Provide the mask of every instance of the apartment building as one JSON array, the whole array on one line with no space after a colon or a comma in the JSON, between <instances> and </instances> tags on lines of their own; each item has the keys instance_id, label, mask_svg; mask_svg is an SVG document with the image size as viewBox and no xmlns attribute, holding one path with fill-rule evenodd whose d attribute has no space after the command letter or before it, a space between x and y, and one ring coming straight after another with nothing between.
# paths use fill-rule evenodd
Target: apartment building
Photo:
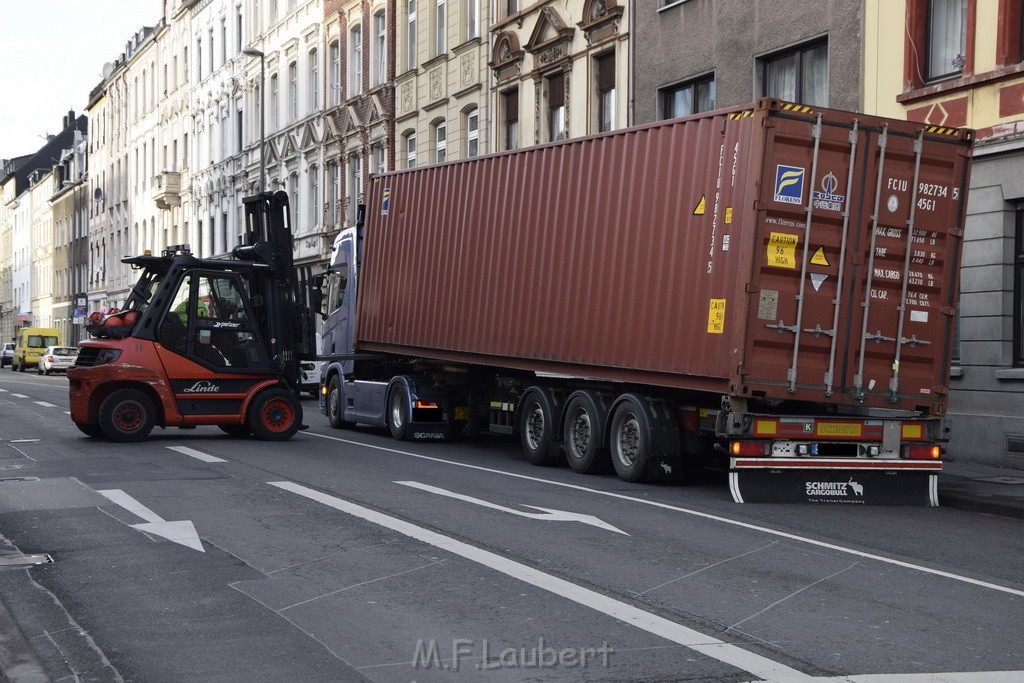
<instances>
[{"instance_id":1,"label":"apartment building","mask_svg":"<svg viewBox=\"0 0 1024 683\"><path fill-rule=\"evenodd\" d=\"M872 0L866 3L865 40L867 44L865 106L878 113L941 126L969 127L977 131L964 237L958 318L958 342L954 349L949 411L952 429L950 457L1024 469L1024 301L1024 176L1020 171L1024 162L1024 13L1021 0Z\"/></svg>"},{"instance_id":2,"label":"apartment building","mask_svg":"<svg viewBox=\"0 0 1024 683\"><path fill-rule=\"evenodd\" d=\"M549 1L503 0L496 3L497 9L491 24L491 52L488 64L492 72L490 92L496 150L504 150L613 130L631 124L629 77L633 38L630 20L633 2L625 0L579 0Z\"/></svg>"}]
</instances>

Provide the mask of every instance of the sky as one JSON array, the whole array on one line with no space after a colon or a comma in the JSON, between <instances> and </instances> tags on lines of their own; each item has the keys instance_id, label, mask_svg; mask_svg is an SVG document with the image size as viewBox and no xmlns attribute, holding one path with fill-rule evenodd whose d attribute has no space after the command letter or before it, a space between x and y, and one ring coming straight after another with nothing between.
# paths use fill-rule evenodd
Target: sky
<instances>
[{"instance_id":1,"label":"sky","mask_svg":"<svg viewBox=\"0 0 1024 683\"><path fill-rule=\"evenodd\" d=\"M90 91L102 80L103 64L114 61L123 53L127 42L142 26L154 26L162 17L163 0L0 0L0 42L6 58L0 72L0 158L11 158L34 153L44 144L46 134L58 134L62 128L62 119L70 109L77 115L84 113Z\"/></svg>"}]
</instances>

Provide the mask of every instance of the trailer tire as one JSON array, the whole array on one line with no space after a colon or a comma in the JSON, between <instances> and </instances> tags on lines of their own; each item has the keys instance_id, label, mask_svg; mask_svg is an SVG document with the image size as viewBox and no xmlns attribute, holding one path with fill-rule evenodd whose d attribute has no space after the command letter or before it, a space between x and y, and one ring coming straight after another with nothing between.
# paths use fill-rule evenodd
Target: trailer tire
<instances>
[{"instance_id":1,"label":"trailer tire","mask_svg":"<svg viewBox=\"0 0 1024 683\"><path fill-rule=\"evenodd\" d=\"M298 400L291 392L281 389L269 389L257 395L248 409L246 423L256 438L267 441L280 441L289 439L298 431L302 421L302 407Z\"/></svg>"},{"instance_id":2,"label":"trailer tire","mask_svg":"<svg viewBox=\"0 0 1024 683\"><path fill-rule=\"evenodd\" d=\"M641 399L633 394L625 394L620 399L613 413L609 431L609 447L613 466L619 478L625 481L635 483L643 481L646 477L647 466L652 454L654 439L651 420Z\"/></svg>"},{"instance_id":3,"label":"trailer tire","mask_svg":"<svg viewBox=\"0 0 1024 683\"><path fill-rule=\"evenodd\" d=\"M522 451L528 462L535 465L548 466L556 464L559 458L560 445L555 436L557 432L556 415L551 399L545 391L536 388L528 390L519 407L518 412L522 416L519 428Z\"/></svg>"},{"instance_id":4,"label":"trailer tire","mask_svg":"<svg viewBox=\"0 0 1024 683\"><path fill-rule=\"evenodd\" d=\"M148 395L137 389L121 389L113 392L101 402L98 413L98 423L104 434L113 441L122 442L135 442L144 440L152 430L155 423L155 408L153 402Z\"/></svg>"},{"instance_id":5,"label":"trailer tire","mask_svg":"<svg viewBox=\"0 0 1024 683\"><path fill-rule=\"evenodd\" d=\"M340 376L336 374L332 376L328 386L328 392L326 398L326 413L330 426L335 429L355 426L353 422L345 421L342 417L342 394Z\"/></svg>"},{"instance_id":6,"label":"trailer tire","mask_svg":"<svg viewBox=\"0 0 1024 683\"><path fill-rule=\"evenodd\" d=\"M396 440L402 441L408 439L409 423L409 400L406 388L400 384L395 384L388 398L387 423L391 436Z\"/></svg>"},{"instance_id":7,"label":"trailer tire","mask_svg":"<svg viewBox=\"0 0 1024 683\"><path fill-rule=\"evenodd\" d=\"M606 411L601 407L593 394L585 391L577 391L569 397L563 418L563 443L567 461L571 469L577 473L588 474L607 472L610 468L610 457L604 438L604 428L607 417Z\"/></svg>"}]
</instances>

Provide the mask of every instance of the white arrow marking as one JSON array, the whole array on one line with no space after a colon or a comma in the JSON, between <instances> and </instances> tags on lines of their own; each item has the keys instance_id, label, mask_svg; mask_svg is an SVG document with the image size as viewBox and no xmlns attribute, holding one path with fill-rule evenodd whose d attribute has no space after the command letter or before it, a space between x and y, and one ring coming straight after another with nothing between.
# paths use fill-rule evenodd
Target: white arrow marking
<instances>
[{"instance_id":1,"label":"white arrow marking","mask_svg":"<svg viewBox=\"0 0 1024 683\"><path fill-rule=\"evenodd\" d=\"M121 489L97 491L100 494L146 521L146 523L131 525L135 529L181 544L201 552L205 552L202 543L192 522L188 520L168 522L154 512L150 510Z\"/></svg>"},{"instance_id":2,"label":"white arrow marking","mask_svg":"<svg viewBox=\"0 0 1024 683\"><path fill-rule=\"evenodd\" d=\"M539 513L532 513L502 506L487 501L456 493L447 490L413 481L396 481L395 483L471 503L496 510L527 518L545 521L572 521L579 522L625 535L629 534L603 521L595 516L551 509L530 505L523 505L543 512Z\"/></svg>"}]
</instances>

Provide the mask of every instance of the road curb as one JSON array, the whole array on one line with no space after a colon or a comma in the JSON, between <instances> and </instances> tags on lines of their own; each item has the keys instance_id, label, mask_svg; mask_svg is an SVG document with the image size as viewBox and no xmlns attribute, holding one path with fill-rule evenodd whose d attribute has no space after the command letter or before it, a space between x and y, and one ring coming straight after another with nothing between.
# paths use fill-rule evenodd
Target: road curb
<instances>
[{"instance_id":1,"label":"road curb","mask_svg":"<svg viewBox=\"0 0 1024 683\"><path fill-rule=\"evenodd\" d=\"M19 683L50 683L51 679L47 674L42 664L34 651L11 616L4 603L0 599L0 675L6 680Z\"/></svg>"}]
</instances>

